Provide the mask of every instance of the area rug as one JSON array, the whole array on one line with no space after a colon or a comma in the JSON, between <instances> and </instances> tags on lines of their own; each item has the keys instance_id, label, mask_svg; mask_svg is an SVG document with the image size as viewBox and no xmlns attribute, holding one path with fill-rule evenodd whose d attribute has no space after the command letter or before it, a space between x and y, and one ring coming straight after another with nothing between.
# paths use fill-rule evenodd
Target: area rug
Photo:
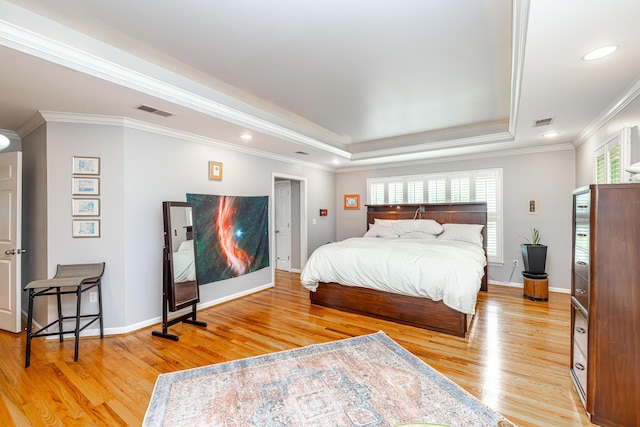
<instances>
[{"instance_id":1,"label":"area rug","mask_svg":"<svg viewBox=\"0 0 640 427\"><path fill-rule=\"evenodd\" d=\"M382 332L255 357L160 375L157 380L144 420L143 426L363 426L391 426L415 422L441 424L449 426L514 426L509 421L403 348Z\"/></svg>"}]
</instances>

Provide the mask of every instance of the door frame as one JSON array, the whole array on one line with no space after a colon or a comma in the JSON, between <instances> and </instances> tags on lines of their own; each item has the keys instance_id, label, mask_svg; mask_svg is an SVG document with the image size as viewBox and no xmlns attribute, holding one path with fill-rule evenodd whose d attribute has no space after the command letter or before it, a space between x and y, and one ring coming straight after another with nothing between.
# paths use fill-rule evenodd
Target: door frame
<instances>
[{"instance_id":1,"label":"door frame","mask_svg":"<svg viewBox=\"0 0 640 427\"><path fill-rule=\"evenodd\" d=\"M275 185L276 179L284 179L292 181L298 181L300 184L300 216L299 220L300 226L300 267L304 266L307 260L308 254L308 240L307 217L307 178L283 173L272 172L271 195L270 205L271 205L270 233L271 239L271 254L275 255L276 251L275 222ZM272 281L275 285L275 275L276 267L273 260L271 264L272 274Z\"/></svg>"}]
</instances>

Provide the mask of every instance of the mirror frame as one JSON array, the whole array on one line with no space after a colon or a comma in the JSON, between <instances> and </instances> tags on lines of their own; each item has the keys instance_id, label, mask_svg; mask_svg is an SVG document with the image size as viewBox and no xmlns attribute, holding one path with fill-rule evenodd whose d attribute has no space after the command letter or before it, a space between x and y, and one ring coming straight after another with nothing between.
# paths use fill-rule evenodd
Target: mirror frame
<instances>
[{"instance_id":1,"label":"mirror frame","mask_svg":"<svg viewBox=\"0 0 640 427\"><path fill-rule=\"evenodd\" d=\"M179 301L176 300L176 283L174 279L174 263L173 256L174 250L173 246L171 208L179 207L190 208L193 215L193 203L189 202L164 201L163 206L164 240L163 273L163 285L170 311L176 311L194 305L200 301L199 288L199 282L197 272L197 256L195 248L195 233L193 229L192 230L194 249L193 253L194 255L195 280L179 283L192 283L195 288L195 297L187 300Z\"/></svg>"}]
</instances>

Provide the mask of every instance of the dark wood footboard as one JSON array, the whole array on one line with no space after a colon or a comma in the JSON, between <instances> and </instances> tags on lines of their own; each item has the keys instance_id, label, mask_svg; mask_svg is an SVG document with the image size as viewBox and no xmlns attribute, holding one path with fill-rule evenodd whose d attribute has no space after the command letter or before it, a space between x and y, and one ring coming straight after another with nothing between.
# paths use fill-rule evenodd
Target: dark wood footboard
<instances>
[{"instance_id":1,"label":"dark wood footboard","mask_svg":"<svg viewBox=\"0 0 640 427\"><path fill-rule=\"evenodd\" d=\"M436 302L427 298L413 297L359 287L345 286L335 283L320 283L316 291L310 293L311 303L350 312L392 321L461 337L465 337L467 329L467 315L444 305L443 301Z\"/></svg>"}]
</instances>

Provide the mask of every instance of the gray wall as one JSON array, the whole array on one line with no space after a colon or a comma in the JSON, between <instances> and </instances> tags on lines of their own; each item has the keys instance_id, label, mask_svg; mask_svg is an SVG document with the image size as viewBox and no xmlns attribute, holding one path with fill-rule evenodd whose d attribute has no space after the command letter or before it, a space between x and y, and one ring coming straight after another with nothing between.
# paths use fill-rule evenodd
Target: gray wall
<instances>
[{"instance_id":1,"label":"gray wall","mask_svg":"<svg viewBox=\"0 0 640 427\"><path fill-rule=\"evenodd\" d=\"M522 284L522 278L520 274L522 263L519 245L525 242L521 236L529 236L531 227L539 228L542 236L542 242L548 246L547 271L549 275L549 285L552 289L569 290L571 285L570 277L571 257L571 196L574 185L574 153L573 149L474 159L460 161L444 161L398 167L370 169L337 174L336 199L338 220L337 239L364 235L366 228L366 179L373 177L396 176L493 168L503 168L503 234L504 264L490 264L488 268L489 281L507 283L512 271L512 260L517 259L521 263L511 279L511 284ZM361 194L361 208L355 211L342 209L343 194ZM539 215L527 215L526 202L530 199L537 199L539 204Z\"/></svg>"},{"instance_id":2,"label":"gray wall","mask_svg":"<svg viewBox=\"0 0 640 427\"><path fill-rule=\"evenodd\" d=\"M187 193L244 195L271 195L273 173L304 177L309 195L307 212L317 212L318 205L332 209L335 198L335 174L303 164L290 163L233 151L219 144L214 145L177 137L119 125L83 124L49 122L41 127L45 132L37 138L32 138L33 133L23 140L23 149L31 154L25 157L25 168L46 170L46 181L34 178L28 189L37 195L24 218L25 229L37 224L48 235L47 246L36 249L32 259L23 264L29 279L53 277L57 263L77 263L105 261L107 265L103 282L104 314L107 333L123 333L160 321L162 296L162 200L185 201ZM73 156L101 157L100 190L101 208L101 237L96 239L75 239L71 237L71 160ZM201 306L208 306L273 285L272 267L240 277L201 286ZM311 253L320 244L335 238L335 218L325 224L308 225L307 252ZM208 180L208 164L210 160L223 162L223 181ZM36 264L36 259L46 259L46 269ZM90 310L92 304L87 301L82 303ZM273 220L271 208L269 222L272 229Z\"/></svg>"}]
</instances>

